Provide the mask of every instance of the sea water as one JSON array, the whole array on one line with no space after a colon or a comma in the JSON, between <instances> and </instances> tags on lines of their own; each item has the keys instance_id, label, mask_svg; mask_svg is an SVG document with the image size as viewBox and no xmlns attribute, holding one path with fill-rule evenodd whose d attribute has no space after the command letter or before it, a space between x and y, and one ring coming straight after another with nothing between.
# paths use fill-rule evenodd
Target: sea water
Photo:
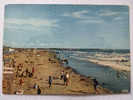
<instances>
[{"instance_id":1,"label":"sea water","mask_svg":"<svg viewBox=\"0 0 133 100\"><path fill-rule=\"evenodd\" d=\"M65 51L60 51L62 52L58 53L58 57L61 59L65 59L64 58L68 60L68 64L66 65L65 66L65 67L69 66L78 72L79 74L84 75L88 77L89 76L97 79L100 84L101 85L105 88L107 88L114 92L115 93L119 93L123 90L128 90L129 93L130 89L130 73L128 72L122 72L122 71L120 72L113 69L111 67L99 65L88 61L86 56L90 54L88 52L84 53L83 53L79 51L78 52L76 51L70 51L72 52L68 51L67 52Z\"/></svg>"}]
</instances>

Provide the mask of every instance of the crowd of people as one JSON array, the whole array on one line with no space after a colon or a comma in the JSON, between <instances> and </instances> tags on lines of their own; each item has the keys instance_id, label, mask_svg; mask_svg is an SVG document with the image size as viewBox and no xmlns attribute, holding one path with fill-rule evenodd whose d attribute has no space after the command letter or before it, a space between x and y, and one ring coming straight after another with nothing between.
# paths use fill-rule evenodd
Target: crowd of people
<instances>
[{"instance_id":1,"label":"crowd of people","mask_svg":"<svg viewBox=\"0 0 133 100\"><path fill-rule=\"evenodd\" d=\"M35 66L36 66L34 61L30 61L30 59L26 59L24 63L20 63L17 65L16 63L16 59L12 59L12 63L11 63L13 67L14 69L15 67L15 74L16 78L19 78L19 82L18 84L21 88L24 82L24 78L30 78L34 77L34 73L35 73L37 69L35 71ZM65 85L63 86L69 86L70 84L70 73L66 72L63 70L60 74L59 79L63 81L61 82ZM48 79L48 88L52 88L53 83L54 81L54 79L51 74L50 76L49 74ZM34 83L33 88L34 89L36 89L37 93L37 94L41 94L42 92L40 85L36 83ZM98 84L97 80L94 80L94 88L96 91ZM55 61L49 58L48 61L52 63L56 63ZM29 67L26 67L27 66Z\"/></svg>"},{"instance_id":2,"label":"crowd of people","mask_svg":"<svg viewBox=\"0 0 133 100\"><path fill-rule=\"evenodd\" d=\"M61 73L60 80L63 80L64 81L64 85L66 86L70 85L69 84L70 77L67 71L66 74L63 70ZM53 80L52 76L49 76L48 80L49 88L51 88Z\"/></svg>"},{"instance_id":3,"label":"crowd of people","mask_svg":"<svg viewBox=\"0 0 133 100\"><path fill-rule=\"evenodd\" d=\"M21 64L16 65L14 61L13 65L15 69L16 79L18 76L19 80L19 85L18 83L19 87L23 87L22 86L24 83L24 78L28 78L26 77L32 78L35 72L35 65L33 63L35 62L32 61L30 65L28 60L26 60L25 63L26 63L30 66L33 66L29 68L31 69L29 69L24 67L24 63L19 63ZM68 86L69 85L69 81L70 77L68 72L66 72L62 71L60 76L60 80L64 80L63 81L64 86ZM36 82L33 86L33 89L36 89L37 93L37 94L41 94L41 88ZM51 88L52 88L53 78L51 75L48 77L48 87ZM49 61L52 61L53 62L50 58Z\"/></svg>"},{"instance_id":4,"label":"crowd of people","mask_svg":"<svg viewBox=\"0 0 133 100\"><path fill-rule=\"evenodd\" d=\"M68 86L69 84L69 80L70 78L68 72L65 73L63 70L61 73L60 80L63 80L64 82L64 86ZM37 91L38 96L40 93L41 95L41 89L39 85L38 86L36 82L33 87L33 89L36 89ZM49 76L48 78L48 82L49 86L47 87L52 88L53 79L52 76Z\"/></svg>"}]
</instances>

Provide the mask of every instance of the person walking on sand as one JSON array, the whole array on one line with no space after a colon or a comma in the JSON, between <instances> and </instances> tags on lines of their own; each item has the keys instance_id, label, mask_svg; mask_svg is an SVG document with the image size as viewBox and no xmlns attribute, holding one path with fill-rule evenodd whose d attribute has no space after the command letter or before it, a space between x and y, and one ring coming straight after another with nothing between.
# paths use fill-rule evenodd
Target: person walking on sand
<instances>
[{"instance_id":1,"label":"person walking on sand","mask_svg":"<svg viewBox=\"0 0 133 100\"><path fill-rule=\"evenodd\" d=\"M32 74L34 75L35 70L33 66L32 69Z\"/></svg>"},{"instance_id":2,"label":"person walking on sand","mask_svg":"<svg viewBox=\"0 0 133 100\"><path fill-rule=\"evenodd\" d=\"M98 82L96 79L93 79L94 84L94 88L97 94L97 87L99 83Z\"/></svg>"},{"instance_id":3,"label":"person walking on sand","mask_svg":"<svg viewBox=\"0 0 133 100\"><path fill-rule=\"evenodd\" d=\"M38 84L37 93L39 96L41 94L41 90Z\"/></svg>"},{"instance_id":4,"label":"person walking on sand","mask_svg":"<svg viewBox=\"0 0 133 100\"><path fill-rule=\"evenodd\" d=\"M64 76L64 71L62 71L61 74L60 80L62 80Z\"/></svg>"},{"instance_id":5,"label":"person walking on sand","mask_svg":"<svg viewBox=\"0 0 133 100\"><path fill-rule=\"evenodd\" d=\"M49 88L51 88L52 82L52 77L50 75L48 80Z\"/></svg>"},{"instance_id":6,"label":"person walking on sand","mask_svg":"<svg viewBox=\"0 0 133 100\"><path fill-rule=\"evenodd\" d=\"M22 86L23 82L23 80L24 79L20 78L19 83L20 86Z\"/></svg>"},{"instance_id":7,"label":"person walking on sand","mask_svg":"<svg viewBox=\"0 0 133 100\"><path fill-rule=\"evenodd\" d=\"M26 77L27 77L29 73L28 68L26 68Z\"/></svg>"},{"instance_id":8,"label":"person walking on sand","mask_svg":"<svg viewBox=\"0 0 133 100\"><path fill-rule=\"evenodd\" d=\"M39 86L35 83L33 87L33 89L37 89L38 87Z\"/></svg>"},{"instance_id":9,"label":"person walking on sand","mask_svg":"<svg viewBox=\"0 0 133 100\"><path fill-rule=\"evenodd\" d=\"M66 72L66 80L67 78L66 82L66 86L68 86L69 82L69 77L70 77L68 72Z\"/></svg>"},{"instance_id":10,"label":"person walking on sand","mask_svg":"<svg viewBox=\"0 0 133 100\"><path fill-rule=\"evenodd\" d=\"M67 78L65 73L63 77L64 83L65 86L66 84Z\"/></svg>"}]
</instances>

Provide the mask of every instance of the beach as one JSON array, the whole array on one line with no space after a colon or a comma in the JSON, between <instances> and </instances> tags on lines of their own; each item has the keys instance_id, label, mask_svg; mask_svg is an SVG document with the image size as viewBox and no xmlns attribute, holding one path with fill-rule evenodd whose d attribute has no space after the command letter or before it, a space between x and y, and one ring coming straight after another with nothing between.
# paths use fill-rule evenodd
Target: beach
<instances>
[{"instance_id":1,"label":"beach","mask_svg":"<svg viewBox=\"0 0 133 100\"><path fill-rule=\"evenodd\" d=\"M7 90L6 78L7 78L11 76L3 72L3 93L6 94L15 94L19 91L22 91L22 94L28 95L32 95L37 94L37 89L33 88L34 86L34 84L36 84L40 87L41 91L41 95L46 94L57 94L72 95L76 95L99 94L111 94L113 93L109 90L99 85L97 87L95 91L93 77L89 76L90 77L86 77L77 73L70 67L64 67L61 63L56 57L56 54L47 50L28 49L22 50L24 49L14 49L14 52L10 54L6 55L4 55L4 59L11 58L9 59L14 59L16 63L12 67L12 62L7 63L9 64L4 64L3 68L13 68L13 72L12 79L9 83L10 83L10 85ZM28 71L32 72L32 68L34 67L34 72L32 77L24 77L20 75L21 76L18 75L19 73L15 73L17 72L17 67L20 63L22 65L20 73L21 74L27 69L28 69ZM63 71L69 73L70 77L68 86L64 85L63 79L62 81L60 78L62 70ZM49 88L48 79L49 76L52 76L52 80L53 79L51 88ZM22 84L19 83L20 79L22 80ZM12 92L6 92L9 90ZM19 76L16 77L16 74Z\"/></svg>"}]
</instances>

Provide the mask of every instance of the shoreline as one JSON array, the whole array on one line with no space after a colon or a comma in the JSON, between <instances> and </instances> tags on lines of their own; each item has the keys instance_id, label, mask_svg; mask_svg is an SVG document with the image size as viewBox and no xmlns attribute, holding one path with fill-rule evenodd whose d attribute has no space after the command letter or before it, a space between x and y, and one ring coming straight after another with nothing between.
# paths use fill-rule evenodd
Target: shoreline
<instances>
[{"instance_id":1,"label":"shoreline","mask_svg":"<svg viewBox=\"0 0 133 100\"><path fill-rule=\"evenodd\" d=\"M63 67L64 71L71 72L69 73L73 73L81 78L80 79L80 80L88 83L88 82L92 82L93 84L91 85L94 85L93 80L94 79L96 79L91 76L86 76L81 74L74 69L70 66L66 66L66 68L61 62L61 61L56 58L56 61L57 59L60 65L60 67ZM101 92L105 92L102 94L106 94L107 91L107 94L113 94L113 91L112 91L107 88L103 88L99 83L98 87L103 91ZM56 55L55 51L54 54L55 55ZM120 92L119 94L121 94Z\"/></svg>"},{"instance_id":2,"label":"shoreline","mask_svg":"<svg viewBox=\"0 0 133 100\"><path fill-rule=\"evenodd\" d=\"M65 68L63 65L60 66L64 68L64 71L69 72L69 73L74 73L76 76L79 76L80 81L82 81L88 84L89 82L91 82L93 86L94 85L93 80L94 78L90 76L86 76L79 73L74 69L71 66L66 66ZM102 92L105 92L103 94L106 94L107 93L107 94L112 94L113 93L112 91L106 88L103 88L99 83L98 88L102 90ZM82 95L88 95L88 94L82 94ZM92 93L92 95L95 95ZM101 95L102 93L100 93ZM89 94L89 95L91 95Z\"/></svg>"}]
</instances>

